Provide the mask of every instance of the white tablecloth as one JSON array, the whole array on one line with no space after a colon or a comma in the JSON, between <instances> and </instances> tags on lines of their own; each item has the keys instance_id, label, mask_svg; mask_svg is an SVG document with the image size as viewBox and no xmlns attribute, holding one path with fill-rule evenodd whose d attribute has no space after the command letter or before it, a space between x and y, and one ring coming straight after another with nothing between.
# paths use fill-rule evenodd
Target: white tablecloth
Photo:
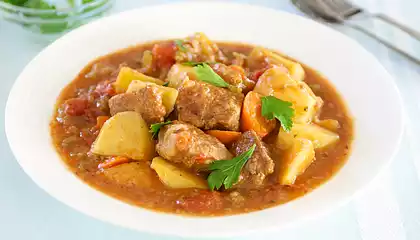
<instances>
[{"instance_id":1,"label":"white tablecloth","mask_svg":"<svg viewBox=\"0 0 420 240\"><path fill-rule=\"evenodd\" d=\"M342 27L336 28L355 39L376 56L394 77L405 102L406 120L406 133L399 152L389 169L382 174L365 192L348 204L331 212L324 217L307 222L297 227L278 232L258 234L234 239L290 239L351 240L355 239L372 240L416 240L420 239L420 118L420 66L413 64L369 38L353 30ZM103 240L160 239L179 239L140 233L113 226L93 219L73 210L54 199L35 185L20 168L11 153L4 132L4 108L9 90L14 80L24 65L42 49L45 45L25 38L23 32L0 19L0 107L1 111L0 124L0 239L27 239L40 240L57 239L70 240L99 239ZM357 0L356 2L370 10L384 12L412 26L420 28L419 0ZM375 29L405 48L420 50L419 46L391 29L385 28L378 22L372 22L369 27ZM239 0L237 1L263 5L300 14L287 0L265 0L261 1ZM136 7L171 1L118 0L115 12ZM386 128L382 136L386 138Z\"/></svg>"}]
</instances>

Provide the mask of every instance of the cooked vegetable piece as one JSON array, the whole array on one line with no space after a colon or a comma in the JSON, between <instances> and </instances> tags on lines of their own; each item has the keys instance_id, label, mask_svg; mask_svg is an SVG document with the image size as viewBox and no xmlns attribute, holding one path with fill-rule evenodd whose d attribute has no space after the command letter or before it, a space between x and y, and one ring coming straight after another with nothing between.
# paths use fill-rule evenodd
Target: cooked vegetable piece
<instances>
[{"instance_id":1,"label":"cooked vegetable piece","mask_svg":"<svg viewBox=\"0 0 420 240\"><path fill-rule=\"evenodd\" d=\"M339 139L339 135L333 132L314 124L296 124L292 129L292 133L293 133L295 138L304 138L312 141L313 144L315 149L322 148L330 145L338 141Z\"/></svg>"},{"instance_id":2,"label":"cooked vegetable piece","mask_svg":"<svg viewBox=\"0 0 420 240\"><path fill-rule=\"evenodd\" d=\"M294 115L294 109L291 108L292 104L292 103L285 101L283 101L275 97L271 96L266 96L261 98L261 102L262 106L261 109L261 113L266 119L271 120L275 118L280 121L282 128L286 131L290 131L291 128L293 124L292 119Z\"/></svg>"},{"instance_id":3,"label":"cooked vegetable piece","mask_svg":"<svg viewBox=\"0 0 420 240\"><path fill-rule=\"evenodd\" d=\"M196 76L195 71L193 67L181 64L174 64L169 71L167 76L168 86L177 89L181 86L184 81L191 79L196 79Z\"/></svg>"},{"instance_id":4,"label":"cooked vegetable piece","mask_svg":"<svg viewBox=\"0 0 420 240\"><path fill-rule=\"evenodd\" d=\"M291 185L295 183L296 178L300 175L307 169L314 159L315 153L313 145L311 141L306 139L298 138L294 140L293 147L288 150L285 154L282 160L282 170L280 171L279 180L280 184L287 185Z\"/></svg>"},{"instance_id":5,"label":"cooked vegetable piece","mask_svg":"<svg viewBox=\"0 0 420 240\"><path fill-rule=\"evenodd\" d=\"M234 184L238 182L241 171L243 167L253 154L256 147L254 143L247 151L232 159L228 160L215 161L209 166L208 170L212 171L207 179L210 190L219 189L223 186L227 189L231 188Z\"/></svg>"},{"instance_id":6,"label":"cooked vegetable piece","mask_svg":"<svg viewBox=\"0 0 420 240\"><path fill-rule=\"evenodd\" d=\"M277 145L282 149L286 149L292 146L293 140L295 138L301 138L311 140L315 149L323 148L329 146L333 144L339 140L339 135L331 131L312 123L310 124L295 124L291 130L289 134L284 131L280 129L277 140Z\"/></svg>"},{"instance_id":7,"label":"cooked vegetable piece","mask_svg":"<svg viewBox=\"0 0 420 240\"><path fill-rule=\"evenodd\" d=\"M92 145L91 150L94 153L99 155L114 156L122 156L137 160L150 161L154 155L154 143L151 134L147 125L138 112L122 112L116 114L107 121L105 123L101 129L97 138Z\"/></svg>"},{"instance_id":8,"label":"cooked vegetable piece","mask_svg":"<svg viewBox=\"0 0 420 240\"><path fill-rule=\"evenodd\" d=\"M206 132L206 133L217 138L219 141L226 145L234 142L240 138L241 134L240 132L232 131L214 130L210 130Z\"/></svg>"},{"instance_id":9,"label":"cooked vegetable piece","mask_svg":"<svg viewBox=\"0 0 420 240\"><path fill-rule=\"evenodd\" d=\"M241 116L241 130L243 131L254 130L260 137L264 137L274 129L276 125L276 120L269 120L262 116L261 107L261 95L253 91L249 91L245 98L242 109Z\"/></svg>"},{"instance_id":10,"label":"cooked vegetable piece","mask_svg":"<svg viewBox=\"0 0 420 240\"><path fill-rule=\"evenodd\" d=\"M150 188L153 184L153 179L156 178L156 175L146 162L132 162L128 163L121 164L113 167L103 169L103 174L110 180L122 185L133 187Z\"/></svg>"},{"instance_id":11,"label":"cooked vegetable piece","mask_svg":"<svg viewBox=\"0 0 420 240\"><path fill-rule=\"evenodd\" d=\"M160 94L162 99L162 101L166 109L166 115L168 115L173 111L176 100L178 96L178 92L176 89L168 87L158 85L154 83L150 83L144 82L137 80L135 80L130 83L127 90L127 93L135 93L144 88L148 86L153 86L157 88L158 94Z\"/></svg>"},{"instance_id":12,"label":"cooked vegetable piece","mask_svg":"<svg viewBox=\"0 0 420 240\"><path fill-rule=\"evenodd\" d=\"M118 93L122 93L127 91L128 87L133 80L137 80L145 82L155 83L159 85L163 85L164 83L162 80L151 77L137 71L128 67L122 67L120 70L119 74L118 74L116 82L114 84L115 89Z\"/></svg>"},{"instance_id":13,"label":"cooked vegetable piece","mask_svg":"<svg viewBox=\"0 0 420 240\"><path fill-rule=\"evenodd\" d=\"M284 101L292 102L295 113L293 120L294 123L309 123L314 118L318 111L322 106L322 99L316 96L315 95L305 82L297 81L293 79L287 74L286 74L279 68L273 68L269 69L262 74L257 83L253 91L261 94L265 96L273 96Z\"/></svg>"},{"instance_id":14,"label":"cooked vegetable piece","mask_svg":"<svg viewBox=\"0 0 420 240\"><path fill-rule=\"evenodd\" d=\"M142 68L142 72L149 74L153 72L154 65L153 62L153 56L151 51L149 50L147 50L143 52L142 61L142 65L141 63Z\"/></svg>"},{"instance_id":15,"label":"cooked vegetable piece","mask_svg":"<svg viewBox=\"0 0 420 240\"><path fill-rule=\"evenodd\" d=\"M207 186L205 182L202 178L172 164L165 160L161 157L155 157L152 162L151 168L155 170L159 177L162 182L167 186L171 188L194 188L207 189Z\"/></svg>"},{"instance_id":16,"label":"cooked vegetable piece","mask_svg":"<svg viewBox=\"0 0 420 240\"><path fill-rule=\"evenodd\" d=\"M248 65L252 68L261 68L261 63L267 61L268 61L268 64L283 65L288 69L290 76L294 79L298 81L303 81L305 77L305 73L303 67L298 63L288 59L276 53L264 48L260 47L255 47L250 54L248 58Z\"/></svg>"},{"instance_id":17,"label":"cooked vegetable piece","mask_svg":"<svg viewBox=\"0 0 420 240\"><path fill-rule=\"evenodd\" d=\"M175 62L175 54L177 50L176 44L172 42L162 42L164 43L155 44L152 50L152 55L157 67L162 70L167 69L169 69Z\"/></svg>"},{"instance_id":18,"label":"cooked vegetable piece","mask_svg":"<svg viewBox=\"0 0 420 240\"><path fill-rule=\"evenodd\" d=\"M106 121L111 117L108 116L98 116L97 119L96 127L99 129L102 128L102 127Z\"/></svg>"},{"instance_id":19,"label":"cooked vegetable piece","mask_svg":"<svg viewBox=\"0 0 420 240\"><path fill-rule=\"evenodd\" d=\"M114 157L112 157L108 159L104 162L99 164L98 167L99 168L101 169L113 167L122 164L127 163L132 161L132 160L126 157L118 156Z\"/></svg>"},{"instance_id":20,"label":"cooked vegetable piece","mask_svg":"<svg viewBox=\"0 0 420 240\"><path fill-rule=\"evenodd\" d=\"M337 120L333 119L326 119L324 120L316 120L315 123L320 126L331 131L336 132L337 132L340 127L340 124Z\"/></svg>"}]
</instances>

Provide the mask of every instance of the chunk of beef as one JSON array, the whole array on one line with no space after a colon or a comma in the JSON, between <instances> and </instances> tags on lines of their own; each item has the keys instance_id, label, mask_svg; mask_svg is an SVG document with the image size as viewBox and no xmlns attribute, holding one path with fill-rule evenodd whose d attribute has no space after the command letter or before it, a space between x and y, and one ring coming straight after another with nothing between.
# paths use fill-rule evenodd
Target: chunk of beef
<instances>
[{"instance_id":1,"label":"chunk of beef","mask_svg":"<svg viewBox=\"0 0 420 240\"><path fill-rule=\"evenodd\" d=\"M164 118L167 113L162 101L162 97L159 93L157 87L148 85L144 88L140 89L134 93L125 93L119 94L113 97L109 101L109 106L111 115L115 115L117 113L127 111L135 111L141 114L144 120L149 124L160 122L164 121Z\"/></svg>"},{"instance_id":2,"label":"chunk of beef","mask_svg":"<svg viewBox=\"0 0 420 240\"><path fill-rule=\"evenodd\" d=\"M177 105L178 119L185 122L190 123L197 127L207 129L216 129L238 131L240 115L242 104L244 98L243 94L232 92L226 89L217 87L200 81L188 80L183 83L179 90L179 94L176 104Z\"/></svg>"},{"instance_id":3,"label":"chunk of beef","mask_svg":"<svg viewBox=\"0 0 420 240\"><path fill-rule=\"evenodd\" d=\"M232 155L222 143L215 137L205 134L204 132L190 124L182 123L177 121L173 124L165 126L160 130L158 137L158 142L156 149L159 155L168 160L177 163L181 163L188 167L196 165L208 164L215 160L227 159L231 159Z\"/></svg>"},{"instance_id":4,"label":"chunk of beef","mask_svg":"<svg viewBox=\"0 0 420 240\"><path fill-rule=\"evenodd\" d=\"M247 162L242 170L240 177L239 184L244 183L250 183L256 185L261 185L263 182L266 176L274 172L274 168L275 166L274 162L270 156L268 149L265 144L253 130L251 130L242 134L241 138L233 144L233 150L236 155L237 156L247 151L254 144L256 144L256 148L251 158Z\"/></svg>"}]
</instances>

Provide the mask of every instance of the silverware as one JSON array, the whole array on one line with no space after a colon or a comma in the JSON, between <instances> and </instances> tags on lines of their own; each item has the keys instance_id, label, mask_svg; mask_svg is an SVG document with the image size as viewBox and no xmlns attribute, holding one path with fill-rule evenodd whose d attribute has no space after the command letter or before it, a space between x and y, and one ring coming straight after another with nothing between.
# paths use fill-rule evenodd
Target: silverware
<instances>
[{"instance_id":1,"label":"silverware","mask_svg":"<svg viewBox=\"0 0 420 240\"><path fill-rule=\"evenodd\" d=\"M326 22L342 24L362 32L401 54L420 65L420 59L404 51L387 41L379 37L373 32L350 21L353 17L357 16L359 20L362 19L371 19L375 18L380 19L385 22L398 28L414 38L420 41L420 32L402 24L388 16L381 14L373 14L353 5L346 0L292 0L293 4L295 5L306 14L313 18L315 18Z\"/></svg>"}]
</instances>

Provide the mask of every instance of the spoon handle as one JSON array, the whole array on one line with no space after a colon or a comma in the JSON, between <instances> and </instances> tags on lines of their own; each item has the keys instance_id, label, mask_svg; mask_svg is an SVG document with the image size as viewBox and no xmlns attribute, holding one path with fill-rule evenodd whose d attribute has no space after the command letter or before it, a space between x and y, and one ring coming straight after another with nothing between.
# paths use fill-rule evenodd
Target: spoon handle
<instances>
[{"instance_id":1,"label":"spoon handle","mask_svg":"<svg viewBox=\"0 0 420 240\"><path fill-rule=\"evenodd\" d=\"M378 34L373 30L366 27L364 27L357 21L344 21L343 24L344 25L351 28L363 33L368 36L374 39L403 56L419 65L420 65L420 57L415 55L414 53L410 53L409 51L397 46L398 42L393 42L385 37L381 36ZM418 41L415 42L419 43Z\"/></svg>"},{"instance_id":2,"label":"spoon handle","mask_svg":"<svg viewBox=\"0 0 420 240\"><path fill-rule=\"evenodd\" d=\"M378 13L371 16L380 19L388 23L397 27L401 30L405 32L414 38L415 38L420 41L420 32L406 25L401 23L394 19L386 15Z\"/></svg>"}]
</instances>

